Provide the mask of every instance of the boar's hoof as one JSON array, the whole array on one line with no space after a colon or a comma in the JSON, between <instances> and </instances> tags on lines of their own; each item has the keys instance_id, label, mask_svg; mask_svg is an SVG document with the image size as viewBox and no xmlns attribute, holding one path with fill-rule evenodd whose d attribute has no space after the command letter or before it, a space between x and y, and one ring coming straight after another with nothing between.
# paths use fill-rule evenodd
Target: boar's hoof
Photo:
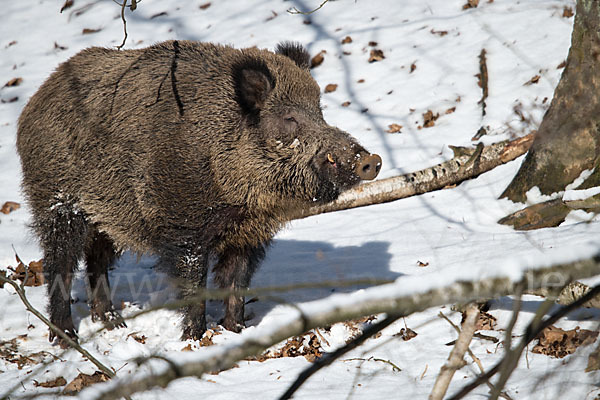
<instances>
[{"instance_id":1,"label":"boar's hoof","mask_svg":"<svg viewBox=\"0 0 600 400\"><path fill-rule=\"evenodd\" d=\"M92 321L95 322L99 321L104 323L105 328L109 330L113 330L115 328L123 328L127 327L126 323L118 312L114 310L110 310L105 312L100 312L92 311Z\"/></svg>"},{"instance_id":2,"label":"boar's hoof","mask_svg":"<svg viewBox=\"0 0 600 400\"><path fill-rule=\"evenodd\" d=\"M56 344L58 344L62 349L66 349L71 347L69 343L64 339L58 336L55 332L50 329L49 336L49 340L52 344L56 338ZM69 337L76 343L78 343L78 336L76 331L74 328L72 328L64 330L65 334Z\"/></svg>"},{"instance_id":3,"label":"boar's hoof","mask_svg":"<svg viewBox=\"0 0 600 400\"><path fill-rule=\"evenodd\" d=\"M225 319L221 321L221 325L227 330L237 333L240 333L245 327L244 323L239 323L235 321L230 320L226 318Z\"/></svg>"},{"instance_id":4,"label":"boar's hoof","mask_svg":"<svg viewBox=\"0 0 600 400\"><path fill-rule=\"evenodd\" d=\"M203 326L191 324L183 327L181 341L192 340L201 340L206 330L206 325Z\"/></svg>"},{"instance_id":5,"label":"boar's hoof","mask_svg":"<svg viewBox=\"0 0 600 400\"><path fill-rule=\"evenodd\" d=\"M357 163L355 171L358 176L363 180L371 180L375 178L378 174L381 168L382 162L381 157L376 154L372 154L363 158Z\"/></svg>"}]
</instances>

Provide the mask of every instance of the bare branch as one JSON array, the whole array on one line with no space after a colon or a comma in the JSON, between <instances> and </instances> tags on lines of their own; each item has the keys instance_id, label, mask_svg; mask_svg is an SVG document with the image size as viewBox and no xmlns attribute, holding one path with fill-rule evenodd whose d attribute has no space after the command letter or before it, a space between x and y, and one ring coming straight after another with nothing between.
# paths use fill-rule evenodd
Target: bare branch
<instances>
[{"instance_id":1,"label":"bare branch","mask_svg":"<svg viewBox=\"0 0 600 400\"><path fill-rule=\"evenodd\" d=\"M0 275L0 282L11 285L15 290L28 311L29 311L37 317L55 333L69 344L69 346L76 350L88 359L110 378L114 378L115 374L111 369L107 367L77 343L71 339L68 335L47 319L47 318L31 305L27 298L24 290L13 280Z\"/></svg>"},{"instance_id":2,"label":"bare branch","mask_svg":"<svg viewBox=\"0 0 600 400\"><path fill-rule=\"evenodd\" d=\"M446 393L449 385L455 372L465 365L464 355L468 348L475 332L475 325L479 314L479 310L476 304L470 303L466 309L466 318L462 325L462 329L449 356L447 363L441 367L440 372L435 381L429 400L442 400Z\"/></svg>"}]
</instances>

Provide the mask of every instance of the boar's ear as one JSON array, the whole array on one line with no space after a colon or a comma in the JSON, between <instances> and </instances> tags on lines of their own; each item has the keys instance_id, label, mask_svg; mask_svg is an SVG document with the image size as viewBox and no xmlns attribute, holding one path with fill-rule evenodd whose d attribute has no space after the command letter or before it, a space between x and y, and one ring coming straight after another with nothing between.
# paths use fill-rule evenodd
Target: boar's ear
<instances>
[{"instance_id":1,"label":"boar's ear","mask_svg":"<svg viewBox=\"0 0 600 400\"><path fill-rule=\"evenodd\" d=\"M305 69L309 69L310 65L310 56L308 52L303 45L297 42L280 42L276 47L275 53L283 55L293 60L300 68Z\"/></svg>"},{"instance_id":2,"label":"boar's ear","mask_svg":"<svg viewBox=\"0 0 600 400\"><path fill-rule=\"evenodd\" d=\"M233 75L237 101L245 112L254 114L261 110L268 95L273 89L275 85L275 81L264 61L254 58L249 58L235 65L233 69Z\"/></svg>"}]
</instances>

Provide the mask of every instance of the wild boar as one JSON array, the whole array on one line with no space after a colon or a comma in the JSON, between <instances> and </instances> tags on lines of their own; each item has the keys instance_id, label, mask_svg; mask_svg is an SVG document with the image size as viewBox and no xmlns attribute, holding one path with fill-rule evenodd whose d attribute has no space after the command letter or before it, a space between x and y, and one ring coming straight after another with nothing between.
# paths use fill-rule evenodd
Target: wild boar
<instances>
[{"instance_id":1,"label":"wild boar","mask_svg":"<svg viewBox=\"0 0 600 400\"><path fill-rule=\"evenodd\" d=\"M320 104L320 88L309 73L309 54L299 43L280 43L274 52L254 48L240 49L222 45L184 41L167 41L147 48L121 51L97 47L84 50L60 65L28 102L18 121L17 149L22 161L23 189L33 215L33 228L40 242L48 287L50 320L75 340L77 336L70 311L70 296L73 274L80 260L84 260L89 281L91 317L113 327L125 324L112 305L107 270L121 252L128 249L138 253L153 253L181 289L183 338L199 339L206 329L205 302L196 297L207 284L209 258L215 258L214 279L220 289L247 289L273 235L302 209L336 199L341 192L379 174L381 157L369 154L353 137L324 121ZM244 300L238 293L226 299L223 327L238 332L244 325Z\"/></svg>"}]
</instances>

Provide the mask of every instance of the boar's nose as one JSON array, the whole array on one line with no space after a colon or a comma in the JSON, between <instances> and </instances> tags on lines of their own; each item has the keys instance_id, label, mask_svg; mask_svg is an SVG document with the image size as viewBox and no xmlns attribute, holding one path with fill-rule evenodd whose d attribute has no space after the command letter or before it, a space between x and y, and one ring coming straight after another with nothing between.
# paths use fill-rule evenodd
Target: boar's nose
<instances>
[{"instance_id":1,"label":"boar's nose","mask_svg":"<svg viewBox=\"0 0 600 400\"><path fill-rule=\"evenodd\" d=\"M376 154L371 154L365 157L361 157L360 161L356 164L355 173L363 180L373 180L378 174L381 168L382 160L380 156Z\"/></svg>"}]
</instances>

